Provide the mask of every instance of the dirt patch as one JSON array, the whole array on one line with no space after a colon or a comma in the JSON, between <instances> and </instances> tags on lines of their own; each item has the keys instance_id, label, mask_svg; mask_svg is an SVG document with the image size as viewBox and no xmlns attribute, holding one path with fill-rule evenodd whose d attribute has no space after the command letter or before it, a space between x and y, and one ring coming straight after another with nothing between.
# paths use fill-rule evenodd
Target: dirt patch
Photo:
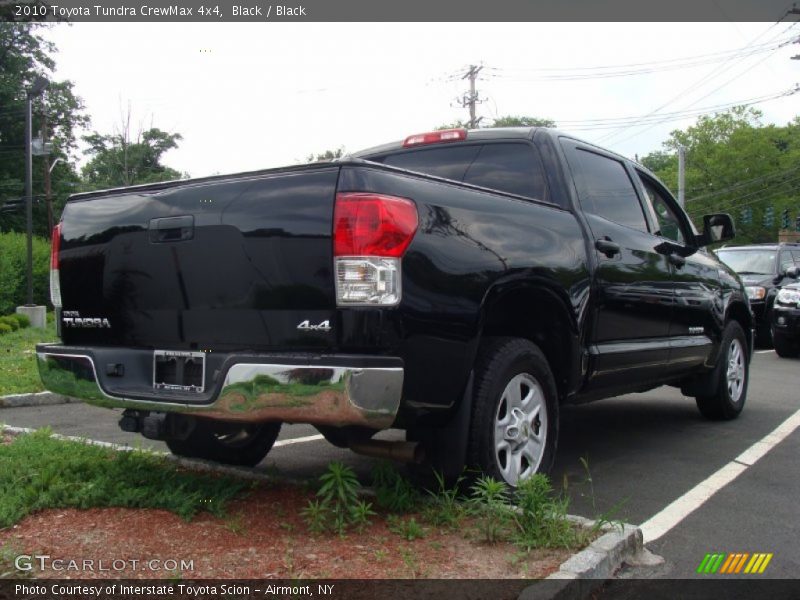
<instances>
[{"instance_id":1,"label":"dirt patch","mask_svg":"<svg viewBox=\"0 0 800 600\"><path fill-rule=\"evenodd\" d=\"M221 519L204 512L188 522L167 511L122 508L47 510L32 515L0 533L0 544L26 554L40 554L64 561L58 564L49 562L45 571L35 571L35 577L82 578L174 578L178 570L182 578L323 578L542 578L555 571L572 553L565 549L523 552L508 543L482 544L468 522L455 531L423 525L425 536L409 542L390 530L384 513L379 514L362 532L348 532L345 536L311 534L299 511L313 495L299 487L261 485L246 497L230 503L227 516ZM181 561L192 561L191 569L180 569ZM85 561L93 561L87 570Z\"/></svg>"}]
</instances>

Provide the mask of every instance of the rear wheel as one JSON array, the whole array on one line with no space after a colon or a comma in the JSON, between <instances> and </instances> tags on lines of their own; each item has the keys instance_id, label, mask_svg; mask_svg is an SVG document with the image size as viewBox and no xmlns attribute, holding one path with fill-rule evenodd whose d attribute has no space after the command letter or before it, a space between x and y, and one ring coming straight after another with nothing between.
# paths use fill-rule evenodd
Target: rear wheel
<instances>
[{"instance_id":1,"label":"rear wheel","mask_svg":"<svg viewBox=\"0 0 800 600\"><path fill-rule=\"evenodd\" d=\"M744 332L738 322L732 321L727 324L723 333L719 355L715 369L711 372L711 377L716 379L716 394L696 397L697 406L703 416L713 420L728 420L736 418L741 412L745 403L749 378L749 369L746 340Z\"/></svg>"},{"instance_id":2,"label":"rear wheel","mask_svg":"<svg viewBox=\"0 0 800 600\"><path fill-rule=\"evenodd\" d=\"M773 336L774 349L778 356L785 358L790 358L797 357L800 352L800 345L792 340L780 334L776 333Z\"/></svg>"},{"instance_id":3,"label":"rear wheel","mask_svg":"<svg viewBox=\"0 0 800 600\"><path fill-rule=\"evenodd\" d=\"M521 481L537 473L548 473L554 460L558 431L558 410L556 386L548 362L539 348L528 340L516 338L495 338L485 345L478 360L475 377L475 388L468 454L470 463L488 475L514 487Z\"/></svg>"},{"instance_id":4,"label":"rear wheel","mask_svg":"<svg viewBox=\"0 0 800 600\"><path fill-rule=\"evenodd\" d=\"M195 427L186 439L169 439L165 442L173 454L186 457L205 459L231 465L246 466L254 466L261 462L275 443L281 427L281 422L251 424L197 419Z\"/></svg>"}]
</instances>

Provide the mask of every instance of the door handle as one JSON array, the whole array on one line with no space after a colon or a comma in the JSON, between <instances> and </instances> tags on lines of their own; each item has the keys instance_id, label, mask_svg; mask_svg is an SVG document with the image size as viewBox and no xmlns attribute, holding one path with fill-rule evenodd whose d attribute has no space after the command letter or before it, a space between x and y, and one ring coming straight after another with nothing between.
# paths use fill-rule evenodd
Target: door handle
<instances>
[{"instance_id":1,"label":"door handle","mask_svg":"<svg viewBox=\"0 0 800 600\"><path fill-rule=\"evenodd\" d=\"M154 243L175 242L189 240L194 237L194 215L186 215L184 216L168 217L151 219L149 226L150 241Z\"/></svg>"},{"instance_id":2,"label":"door handle","mask_svg":"<svg viewBox=\"0 0 800 600\"><path fill-rule=\"evenodd\" d=\"M614 242L606 236L607 237L601 238L596 240L595 247L599 252L603 254L608 258L612 258L616 255L620 253L621 250L620 245Z\"/></svg>"}]
</instances>

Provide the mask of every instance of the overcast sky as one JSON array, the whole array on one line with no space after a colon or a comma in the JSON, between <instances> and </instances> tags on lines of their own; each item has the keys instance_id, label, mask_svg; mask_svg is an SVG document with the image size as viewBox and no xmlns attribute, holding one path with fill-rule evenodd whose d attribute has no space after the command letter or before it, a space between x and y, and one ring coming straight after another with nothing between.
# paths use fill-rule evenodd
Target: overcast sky
<instances>
[{"instance_id":1,"label":"overcast sky","mask_svg":"<svg viewBox=\"0 0 800 600\"><path fill-rule=\"evenodd\" d=\"M800 35L800 26L786 23L666 23L368 24L331 23L207 24L118 24L86 23L56 26L45 35L58 45L56 78L72 80L92 119L92 129L107 134L119 128L120 116L130 102L135 126L155 126L184 136L179 148L165 155L166 165L199 176L301 163L311 153L343 146L348 152L398 139L468 116L456 101L469 87L460 77L468 64L484 64L477 90L484 100L477 112L488 121L499 115L527 115L554 119L560 128L631 157L659 149L671 130L692 124L694 118L623 129L587 129L588 121L676 112L726 104L787 91L800 81L800 62L789 59L800 52L800 44L771 50L779 41ZM765 121L783 125L800 113L799 94L759 104ZM619 77L585 78L600 71L574 69L633 64L654 64L649 73ZM625 67L615 71L631 72L645 67ZM541 79L579 75L578 79ZM744 48L740 53L717 54Z\"/></svg>"}]
</instances>

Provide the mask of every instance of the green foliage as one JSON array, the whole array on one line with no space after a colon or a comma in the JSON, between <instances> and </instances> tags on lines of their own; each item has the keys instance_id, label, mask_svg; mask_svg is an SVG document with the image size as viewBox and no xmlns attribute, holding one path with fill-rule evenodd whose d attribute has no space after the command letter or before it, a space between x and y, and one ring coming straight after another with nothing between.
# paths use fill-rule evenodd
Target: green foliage
<instances>
[{"instance_id":1,"label":"green foliage","mask_svg":"<svg viewBox=\"0 0 800 600\"><path fill-rule=\"evenodd\" d=\"M574 526L567 519L568 498L555 498L549 479L545 475L536 474L520 482L516 491L516 502L518 510L513 514L514 528L511 539L522 549L529 551L534 548L563 546L571 547L579 543Z\"/></svg>"},{"instance_id":2,"label":"green foliage","mask_svg":"<svg viewBox=\"0 0 800 600\"><path fill-rule=\"evenodd\" d=\"M55 68L56 47L41 36L42 29L48 26L38 23L18 23L0 23L0 128L0 205L10 201L18 201L24 197L24 115L26 92L38 75L51 73ZM45 173L51 163L57 158L63 160L52 169L51 184L54 213L56 221L67 196L74 191L78 180L73 161L77 146L77 132L89 123L82 100L74 94L72 81L51 80L44 94L33 101L33 132L41 131L46 123L47 140L54 145L49 157L33 156L33 194L36 199L43 197ZM18 210L0 213L0 231L25 231L24 205L20 203ZM33 219L34 233L41 236L49 235L45 202L34 203Z\"/></svg>"},{"instance_id":3,"label":"green foliage","mask_svg":"<svg viewBox=\"0 0 800 600\"><path fill-rule=\"evenodd\" d=\"M13 331L12 327L8 324L3 322L0 322L0 335L10 333Z\"/></svg>"},{"instance_id":4,"label":"green foliage","mask_svg":"<svg viewBox=\"0 0 800 600\"><path fill-rule=\"evenodd\" d=\"M30 320L27 315L19 313L13 313L8 317L15 319L21 328L25 328L30 326Z\"/></svg>"},{"instance_id":5,"label":"green foliage","mask_svg":"<svg viewBox=\"0 0 800 600\"><path fill-rule=\"evenodd\" d=\"M387 462L380 462L372 469L373 485L376 495L376 501L379 506L390 511L404 513L417 509L420 499L419 493L412 483L402 476L394 466Z\"/></svg>"},{"instance_id":6,"label":"green foliage","mask_svg":"<svg viewBox=\"0 0 800 600\"><path fill-rule=\"evenodd\" d=\"M557 126L555 121L551 119L541 118L526 116L516 116L509 115L496 118L489 127L495 128L504 127L541 127L554 128Z\"/></svg>"},{"instance_id":7,"label":"green foliage","mask_svg":"<svg viewBox=\"0 0 800 600\"><path fill-rule=\"evenodd\" d=\"M27 303L27 282L26 278L27 258L27 246L26 235L19 233L0 233L0 314L12 313L17 306ZM50 247L49 241L38 237L33 237L33 300L35 304L44 305L49 305L49 269Z\"/></svg>"},{"instance_id":8,"label":"green foliage","mask_svg":"<svg viewBox=\"0 0 800 600\"><path fill-rule=\"evenodd\" d=\"M46 429L18 437L12 444L0 445L0 528L11 526L32 512L50 508L89 508L102 507L157 508L168 510L187 520L202 510L223 517L226 503L248 487L244 481L183 471L163 457L139 451L119 452L97 446L54 439Z\"/></svg>"},{"instance_id":9,"label":"green foliage","mask_svg":"<svg viewBox=\"0 0 800 600\"><path fill-rule=\"evenodd\" d=\"M694 125L682 130L674 130L664 145L664 150L651 153L640 160L673 190L677 190L678 146L686 148L686 207L698 229L702 229L702 215L717 212L729 212L736 222L737 232L736 243L776 242L779 225L778 220L767 218L768 208L775 215L788 207L793 217L797 212L797 166L800 161L800 120L796 119L785 126L763 125L761 112L751 108L738 107L712 116L701 116Z\"/></svg>"},{"instance_id":10,"label":"green foliage","mask_svg":"<svg viewBox=\"0 0 800 600\"><path fill-rule=\"evenodd\" d=\"M155 128L139 132L135 140L130 137L129 122L124 123L121 133L102 135L96 132L83 138L89 145L87 152L93 157L82 169L83 178L90 189L98 189L133 185L172 180L181 178L181 173L160 163L163 155L169 150L177 147L182 137L178 132L171 134Z\"/></svg>"},{"instance_id":11,"label":"green foliage","mask_svg":"<svg viewBox=\"0 0 800 600\"><path fill-rule=\"evenodd\" d=\"M358 499L358 492L360 485L354 471L349 467L339 462L333 462L328 465L327 471L320 478L321 485L317 493L318 499L312 501L301 511L312 531L318 533L329 531L343 535L348 528L352 526L360 530L369 523L369 518L375 514L370 504Z\"/></svg>"},{"instance_id":12,"label":"green foliage","mask_svg":"<svg viewBox=\"0 0 800 600\"><path fill-rule=\"evenodd\" d=\"M434 472L437 482L437 490L427 490L429 497L423 513L425 520L432 524L439 526L456 527L460 525L463 519L468 513L467 507L461 502L459 489L465 478L460 476L454 486L448 488L443 476L438 472Z\"/></svg>"},{"instance_id":13,"label":"green foliage","mask_svg":"<svg viewBox=\"0 0 800 600\"><path fill-rule=\"evenodd\" d=\"M329 162L342 157L345 151L341 146L333 150L328 149L322 153L310 154L306 157L306 162Z\"/></svg>"},{"instance_id":14,"label":"green foliage","mask_svg":"<svg viewBox=\"0 0 800 600\"><path fill-rule=\"evenodd\" d=\"M477 520L478 531L484 541L490 543L496 543L505 536L512 516L511 507L508 496L508 487L504 483L487 476L481 476L471 488L471 505Z\"/></svg>"},{"instance_id":15,"label":"green foliage","mask_svg":"<svg viewBox=\"0 0 800 600\"><path fill-rule=\"evenodd\" d=\"M495 118L489 125L483 125L479 123L478 127L494 128L507 127L546 127L553 128L557 127L556 122L550 119L527 116L506 115ZM453 129L466 127L467 123L459 119L451 123L442 125L435 127L435 130Z\"/></svg>"},{"instance_id":16,"label":"green foliage","mask_svg":"<svg viewBox=\"0 0 800 600\"><path fill-rule=\"evenodd\" d=\"M388 529L399 536L408 541L412 541L424 537L425 532L421 525L416 521L415 517L403 518L397 515L391 514L387 518Z\"/></svg>"},{"instance_id":17,"label":"green foliage","mask_svg":"<svg viewBox=\"0 0 800 600\"><path fill-rule=\"evenodd\" d=\"M57 340L54 323L50 322L45 329L33 328L22 328L14 332L8 331L0 337L0 396L9 394L35 392L42 391L43 387L37 368L37 361L34 349L35 343L51 342ZM2 324L5 328L9 326Z\"/></svg>"},{"instance_id":18,"label":"green foliage","mask_svg":"<svg viewBox=\"0 0 800 600\"><path fill-rule=\"evenodd\" d=\"M17 320L9 316L0 317L0 324L4 324L8 325L11 329L11 331L19 330L20 326Z\"/></svg>"}]
</instances>

